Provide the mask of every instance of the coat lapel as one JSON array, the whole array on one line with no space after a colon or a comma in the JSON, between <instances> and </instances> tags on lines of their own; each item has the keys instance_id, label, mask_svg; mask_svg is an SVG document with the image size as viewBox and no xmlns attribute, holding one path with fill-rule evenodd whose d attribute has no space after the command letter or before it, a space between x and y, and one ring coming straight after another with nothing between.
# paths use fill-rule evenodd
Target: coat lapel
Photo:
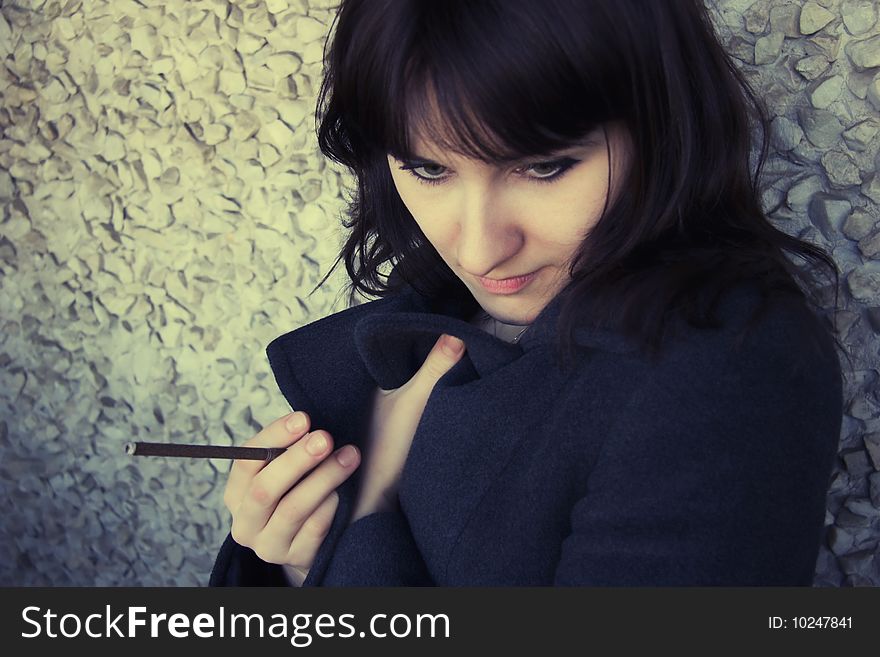
<instances>
[{"instance_id":1,"label":"coat lapel","mask_svg":"<svg viewBox=\"0 0 880 657\"><path fill-rule=\"evenodd\" d=\"M467 346L465 355L441 380L444 386L462 385L492 375L529 352L554 343L561 300L558 295L542 311L517 345L508 343L467 322L473 304L450 298L438 304L423 297L407 285L399 294L349 308L296 329L273 340L266 350L277 384L293 409L306 411L311 417L313 427L329 430L339 444L358 441L376 386L388 390L401 386L414 375L441 334L448 333L462 338ZM574 343L581 348L620 352L632 351L636 345L617 333L582 326L574 332Z\"/></svg>"}]
</instances>

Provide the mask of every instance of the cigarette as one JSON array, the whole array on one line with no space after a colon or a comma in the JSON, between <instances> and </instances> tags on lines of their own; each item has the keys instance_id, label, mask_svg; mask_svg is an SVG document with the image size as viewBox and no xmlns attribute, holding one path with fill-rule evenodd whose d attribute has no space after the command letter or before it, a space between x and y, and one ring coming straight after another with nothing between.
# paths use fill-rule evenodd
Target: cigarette
<instances>
[{"instance_id":1,"label":"cigarette","mask_svg":"<svg viewBox=\"0 0 880 657\"><path fill-rule=\"evenodd\" d=\"M125 445L125 451L127 455L148 456L158 456L196 458L238 459L270 461L285 452L286 448L237 447L231 446L203 445L143 442L130 442Z\"/></svg>"}]
</instances>

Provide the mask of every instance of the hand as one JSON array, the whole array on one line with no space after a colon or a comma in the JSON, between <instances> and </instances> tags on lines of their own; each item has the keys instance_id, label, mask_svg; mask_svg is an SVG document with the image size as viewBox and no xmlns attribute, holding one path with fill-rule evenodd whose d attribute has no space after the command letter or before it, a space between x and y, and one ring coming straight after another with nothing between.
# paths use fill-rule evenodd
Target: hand
<instances>
[{"instance_id":1,"label":"hand","mask_svg":"<svg viewBox=\"0 0 880 657\"><path fill-rule=\"evenodd\" d=\"M360 488L350 524L367 514L396 508L399 482L412 440L428 399L436 382L464 355L465 345L459 338L443 335L435 344L422 366L409 381L397 389L389 390L377 389L368 437L364 447L364 463L361 469ZM447 352L446 341L451 339L452 346L460 345L458 352Z\"/></svg>"},{"instance_id":2,"label":"hand","mask_svg":"<svg viewBox=\"0 0 880 657\"><path fill-rule=\"evenodd\" d=\"M237 543L250 548L264 561L283 565L288 579L297 586L305 579L321 544L329 532L338 504L338 494L335 489L353 473L360 463L360 453L354 445L347 445L333 453L333 439L327 431L319 430L309 433L310 417L301 411L279 418L246 442L244 446L285 447L288 451L269 462L234 460L223 496L224 504L233 515L231 533ZM301 420L301 426L294 426L297 419Z\"/></svg>"}]
</instances>

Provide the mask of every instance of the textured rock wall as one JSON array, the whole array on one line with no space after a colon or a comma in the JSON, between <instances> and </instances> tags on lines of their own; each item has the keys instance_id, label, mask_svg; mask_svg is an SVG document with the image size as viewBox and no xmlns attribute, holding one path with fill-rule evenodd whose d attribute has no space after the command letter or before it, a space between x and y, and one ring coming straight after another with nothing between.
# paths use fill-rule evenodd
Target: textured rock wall
<instances>
[{"instance_id":1,"label":"textured rock wall","mask_svg":"<svg viewBox=\"0 0 880 657\"><path fill-rule=\"evenodd\" d=\"M877 172L880 122L880 27L877 2L870 0L828 0L801 2L779 0L723 0L717 2L719 31L726 46L765 101L772 115L773 153L767 165L765 205L776 227L820 245L832 254L842 273L840 294L845 310L838 319L855 368L845 374L845 409L839 462L833 475L826 517L826 536L818 559L815 585L880 585L880 559L877 555L880 524L880 397L878 393L878 334L880 327L880 178Z\"/></svg>"},{"instance_id":2,"label":"textured rock wall","mask_svg":"<svg viewBox=\"0 0 880 657\"><path fill-rule=\"evenodd\" d=\"M121 447L129 439L237 444L289 409L272 380L263 348L275 336L344 307L339 274L313 296L307 296L339 250L341 195L351 180L318 152L312 122L324 40L334 15L332 0L63 0L0 2L0 202L0 500L0 585L203 585L229 522L221 501L227 462L126 458ZM780 0L719 0L714 4L723 41L771 107L776 155L769 161L765 202L777 226L829 248L843 271L844 325L857 367L846 383L847 407L839 461L829 497L828 535L817 566L817 585L879 585L877 548L880 531L880 436L877 333L880 328L880 177L877 173L880 120L880 28L876 3L866 0L799 2Z\"/></svg>"},{"instance_id":3,"label":"textured rock wall","mask_svg":"<svg viewBox=\"0 0 880 657\"><path fill-rule=\"evenodd\" d=\"M0 157L2 316L2 457L0 464L3 506L0 582L27 584L204 584L229 520L220 500L228 462L124 457L121 446L128 440L239 443L289 409L272 378L263 349L282 332L344 307L328 290L340 289L338 279L308 297L339 247L340 174L318 152L312 125L323 43L331 21L328 2L91 1L2 3L0 54L3 59Z\"/></svg>"}]
</instances>

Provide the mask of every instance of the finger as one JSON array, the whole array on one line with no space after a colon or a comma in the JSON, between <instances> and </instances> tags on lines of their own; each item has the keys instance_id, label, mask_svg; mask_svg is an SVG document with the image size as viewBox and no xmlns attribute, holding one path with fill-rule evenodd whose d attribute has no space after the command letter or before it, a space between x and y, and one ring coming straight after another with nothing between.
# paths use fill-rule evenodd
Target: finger
<instances>
[{"instance_id":1,"label":"finger","mask_svg":"<svg viewBox=\"0 0 880 657\"><path fill-rule=\"evenodd\" d=\"M261 538L274 545L284 545L286 551L298 533L303 530L305 524L325 498L352 474L360 463L360 452L354 445L348 445L339 449L333 456L326 459L280 500L274 512L261 533Z\"/></svg>"},{"instance_id":2,"label":"finger","mask_svg":"<svg viewBox=\"0 0 880 657\"><path fill-rule=\"evenodd\" d=\"M289 447L307 433L310 426L310 417L303 411L298 411L281 417L274 421L243 444L243 446L282 447ZM234 461L230 469L224 493L224 503L231 512L237 508L253 477L268 464L264 461L238 459Z\"/></svg>"},{"instance_id":3,"label":"finger","mask_svg":"<svg viewBox=\"0 0 880 657\"><path fill-rule=\"evenodd\" d=\"M329 533L338 507L339 495L334 489L320 504L302 525L289 547L286 562L301 568L310 569L321 545Z\"/></svg>"},{"instance_id":4,"label":"finger","mask_svg":"<svg viewBox=\"0 0 880 657\"><path fill-rule=\"evenodd\" d=\"M444 333L437 341L420 369L413 378L421 382L427 383L432 388L436 381L441 377L459 361L465 350L465 344L461 339Z\"/></svg>"},{"instance_id":5,"label":"finger","mask_svg":"<svg viewBox=\"0 0 880 657\"><path fill-rule=\"evenodd\" d=\"M323 430L317 430L307 435L306 439L299 441L285 452L268 464L251 479L238 507L233 513L233 522L234 538L240 543L251 540L264 529L280 501L302 478L331 452L333 443L332 435ZM315 502L315 506L327 494L326 489Z\"/></svg>"}]
</instances>

